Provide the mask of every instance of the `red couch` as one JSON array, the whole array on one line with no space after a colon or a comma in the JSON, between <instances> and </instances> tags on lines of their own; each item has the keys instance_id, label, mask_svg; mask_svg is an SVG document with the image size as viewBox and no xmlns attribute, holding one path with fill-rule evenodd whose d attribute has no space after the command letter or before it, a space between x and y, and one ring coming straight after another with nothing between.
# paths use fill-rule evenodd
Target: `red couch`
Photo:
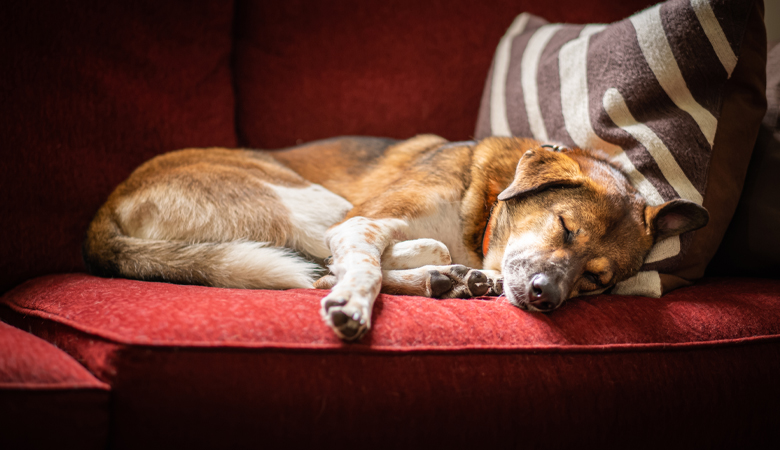
<instances>
[{"instance_id":1,"label":"red couch","mask_svg":"<svg viewBox=\"0 0 780 450\"><path fill-rule=\"evenodd\" d=\"M437 447L612 448L776 448L780 439L780 281L764 278L710 277L658 299L608 295L576 299L549 316L523 312L502 299L442 300L382 295L375 309L374 330L359 343L342 344L318 317L319 300L324 290L265 291L233 290L99 278L86 274L79 249L89 220L112 189L140 163L156 154L184 147L235 146L274 148L336 135L357 134L404 138L427 131L455 140L471 138L495 46L517 13L528 11L553 21L585 23L617 21L650 4L652 0L557 2L467 0L375 2L340 0L326 2L282 1L127 2L30 0L9 2L0 16L0 115L0 135L4 140L0 182L1 275L0 326L0 445L4 448L84 448L373 447ZM720 253L720 269L731 256Z\"/></svg>"}]
</instances>

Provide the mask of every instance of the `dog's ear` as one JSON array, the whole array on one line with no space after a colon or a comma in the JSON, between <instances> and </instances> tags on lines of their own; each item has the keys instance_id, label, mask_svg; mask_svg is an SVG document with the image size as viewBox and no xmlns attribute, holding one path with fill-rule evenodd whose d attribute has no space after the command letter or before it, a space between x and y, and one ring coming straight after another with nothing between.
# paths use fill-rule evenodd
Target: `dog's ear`
<instances>
[{"instance_id":1,"label":"dog's ear","mask_svg":"<svg viewBox=\"0 0 780 450\"><path fill-rule=\"evenodd\" d=\"M657 206L646 206L645 211L645 220L654 236L654 240L657 242L668 237L678 235L688 231L692 231L700 228L706 225L709 220L709 214L707 210L701 206L688 200L676 199Z\"/></svg>"},{"instance_id":2,"label":"dog's ear","mask_svg":"<svg viewBox=\"0 0 780 450\"><path fill-rule=\"evenodd\" d=\"M528 150L518 162L514 179L510 185L498 195L498 200L504 201L513 198L529 195L552 187L563 186L571 187L581 185L584 180L579 164L564 153L547 150L543 148Z\"/></svg>"}]
</instances>

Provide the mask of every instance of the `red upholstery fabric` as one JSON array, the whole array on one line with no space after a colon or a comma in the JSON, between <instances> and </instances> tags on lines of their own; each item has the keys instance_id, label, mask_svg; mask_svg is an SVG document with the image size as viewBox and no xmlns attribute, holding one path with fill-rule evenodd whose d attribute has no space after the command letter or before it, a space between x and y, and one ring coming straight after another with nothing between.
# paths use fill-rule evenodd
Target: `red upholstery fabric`
<instances>
[{"instance_id":1,"label":"red upholstery fabric","mask_svg":"<svg viewBox=\"0 0 780 450\"><path fill-rule=\"evenodd\" d=\"M387 448L405 445L507 445L567 448L580 442L599 443L609 447L757 447L766 439L780 439L780 385L774 381L780 370L780 281L716 278L657 299L606 295L577 299L550 315L527 313L508 304L504 299L442 300L381 295L375 310L373 331L358 344L342 344L320 320L318 312L322 290L294 290L285 292L233 290L98 278L78 274L38 278L6 294L0 317L25 326L71 353L113 387L115 428L111 444L119 448L181 446L228 446L258 442L271 446L310 446L348 441Z\"/></svg>"},{"instance_id":2,"label":"red upholstery fabric","mask_svg":"<svg viewBox=\"0 0 780 450\"><path fill-rule=\"evenodd\" d=\"M105 279L73 274L35 278L3 296L0 317L62 348L102 381L93 387L42 389L41 383L72 383L85 373L55 348L16 329L0 326L0 371L17 385L0 389L0 448L100 447L105 443L110 411L110 448L131 448L450 447L753 448L780 443L779 281L712 279L657 300L604 296L580 299L547 316L523 313L500 299L446 300L382 296L377 304L374 331L361 342L346 346L318 318L320 291L242 291ZM158 153L183 147L238 144L271 148L338 134L369 134L403 138L429 131L453 139L470 138L486 76L498 39L518 12L527 11L557 22L610 22L627 16L654 0L576 2L500 1L365 2L241 1L135 1L131 2L11 0L0 15L0 135L3 141L0 169L0 292L40 274L83 270L78 250L88 221L113 188L138 164Z\"/></svg>"},{"instance_id":3,"label":"red upholstery fabric","mask_svg":"<svg viewBox=\"0 0 780 450\"><path fill-rule=\"evenodd\" d=\"M101 449L107 445L109 414L109 386L98 380L72 358L49 343L28 333L0 322L0 428L1 432L0 443L6 449L58 448Z\"/></svg>"},{"instance_id":4,"label":"red upholstery fabric","mask_svg":"<svg viewBox=\"0 0 780 450\"><path fill-rule=\"evenodd\" d=\"M0 322L0 389L18 389L22 390L47 389L90 389L107 390L108 386L98 380L68 355L45 341L26 332ZM17 349L23 349L23 352L13 352Z\"/></svg>"},{"instance_id":5,"label":"red upholstery fabric","mask_svg":"<svg viewBox=\"0 0 780 450\"><path fill-rule=\"evenodd\" d=\"M338 0L319 3L294 0L275 2L237 2L235 59L237 102L237 124L242 145L263 148L275 148L326 137L351 134L406 138L422 133L435 133L452 140L467 139L472 136L486 75L498 41L516 15L525 11L556 21L579 23L619 20L654 2L654 0L542 2L532 0L476 2L472 0L369 2L358 0Z\"/></svg>"},{"instance_id":6,"label":"red upholstery fabric","mask_svg":"<svg viewBox=\"0 0 780 450\"><path fill-rule=\"evenodd\" d=\"M3 140L0 191L0 292L34 276L51 272L84 271L79 251L87 225L108 194L135 166L159 153L189 146L235 146L234 102L230 70L232 3L225 1L186 2L145 0L133 2L20 0L5 2L0 17L0 131Z\"/></svg>"}]
</instances>

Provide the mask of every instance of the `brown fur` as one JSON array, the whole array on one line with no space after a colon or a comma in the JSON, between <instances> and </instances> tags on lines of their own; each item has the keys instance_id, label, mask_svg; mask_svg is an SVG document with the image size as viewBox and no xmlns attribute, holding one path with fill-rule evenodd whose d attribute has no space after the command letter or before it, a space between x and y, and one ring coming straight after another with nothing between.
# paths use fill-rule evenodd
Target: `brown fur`
<instances>
[{"instance_id":1,"label":"brown fur","mask_svg":"<svg viewBox=\"0 0 780 450\"><path fill-rule=\"evenodd\" d=\"M310 261L321 262L329 250L295 241L293 214L278 187L300 189L320 185L352 204L332 225L357 217L370 218L357 233L358 241L365 243L439 236L408 236L394 228L380 227L375 220L398 219L408 222L436 216L444 205L458 205L459 226L461 254L452 256L454 263L505 273L507 297L520 307L545 310L556 308L563 300L584 293L600 292L637 272L654 241L705 225L706 210L682 199L650 208L622 174L601 153L578 149L551 150L530 139L489 138L479 142L449 143L436 136L421 136L404 142L369 138L338 138L274 152L223 149L185 150L162 155L142 165L109 197L88 230L84 253L89 269L97 274L218 286L257 287L250 272L234 283L227 265L215 267L231 242L261 242L293 249ZM385 291L428 295L446 285L444 277L455 279L466 276L462 270L438 268L386 274ZM379 269L378 254L352 246L352 253L361 253L358 263ZM482 242L488 220L492 230L487 255L483 255ZM350 245L342 235L330 243L330 250ZM319 287L331 287L333 277L318 283ZM482 282L483 275L468 274L469 279ZM425 286L413 289L404 284L411 281ZM548 281L541 289L538 274ZM363 285L361 295L369 293Z\"/></svg>"}]
</instances>

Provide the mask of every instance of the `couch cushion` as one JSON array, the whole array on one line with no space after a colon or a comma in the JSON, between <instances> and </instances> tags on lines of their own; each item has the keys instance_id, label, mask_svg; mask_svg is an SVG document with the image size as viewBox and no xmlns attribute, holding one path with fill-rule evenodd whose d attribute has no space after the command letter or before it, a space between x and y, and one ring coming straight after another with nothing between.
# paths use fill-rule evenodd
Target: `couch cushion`
<instances>
[{"instance_id":1,"label":"couch cushion","mask_svg":"<svg viewBox=\"0 0 780 450\"><path fill-rule=\"evenodd\" d=\"M710 279L658 299L606 295L574 299L550 315L523 312L502 298L447 300L381 295L376 305L373 330L359 343L342 344L319 318L319 301L326 292L314 290L268 291L235 290L109 279L76 274L45 277L30 281L3 296L0 317L25 326L74 355L113 388L114 425L112 443L117 448L238 446L261 442L270 447L336 445L354 441L370 447L523 445L528 447L569 448L586 443L606 447L658 448L754 447L764 440L780 443L780 385L775 380L780 367L780 280Z\"/></svg>"},{"instance_id":2,"label":"couch cushion","mask_svg":"<svg viewBox=\"0 0 780 450\"><path fill-rule=\"evenodd\" d=\"M336 0L321 3L294 0L267 2L238 1L237 5L235 66L236 70L237 122L242 145L260 148L276 148L333 136L351 134L381 136L405 139L421 133L434 133L451 140L470 139L485 76L495 44L514 16L525 8L555 20L581 22L597 20L617 20L649 4L654 0L593 0L586 2L569 2L563 7L555 2L532 2L453 0L442 2L403 0L387 3L356 0Z\"/></svg>"},{"instance_id":3,"label":"couch cushion","mask_svg":"<svg viewBox=\"0 0 780 450\"><path fill-rule=\"evenodd\" d=\"M681 197L702 204L711 212L708 227L658 242L647 258L642 272L632 279L619 283L614 292L656 296L701 277L719 244L736 208L752 149L765 108L766 36L763 21L763 2L754 0L669 0L609 26L600 24L580 25L550 24L538 17L527 14L519 16L497 48L484 95L475 137L513 134L582 147L602 149L626 170L632 182L652 205Z\"/></svg>"},{"instance_id":4,"label":"couch cushion","mask_svg":"<svg viewBox=\"0 0 780 450\"><path fill-rule=\"evenodd\" d=\"M109 421L109 386L99 381L67 354L43 340L0 321L0 427L3 431L0 438L3 448L14 449L44 449L59 448L102 449L107 445Z\"/></svg>"},{"instance_id":5,"label":"couch cushion","mask_svg":"<svg viewBox=\"0 0 780 450\"><path fill-rule=\"evenodd\" d=\"M142 162L159 153L189 146L235 146L234 103L230 69L232 3L228 1L204 1L200 2L143 0L134 2L13 0L4 3L0 26L0 131L3 141L0 174L0 293L33 276L53 272L84 271L79 250L89 221L112 189Z\"/></svg>"}]
</instances>

